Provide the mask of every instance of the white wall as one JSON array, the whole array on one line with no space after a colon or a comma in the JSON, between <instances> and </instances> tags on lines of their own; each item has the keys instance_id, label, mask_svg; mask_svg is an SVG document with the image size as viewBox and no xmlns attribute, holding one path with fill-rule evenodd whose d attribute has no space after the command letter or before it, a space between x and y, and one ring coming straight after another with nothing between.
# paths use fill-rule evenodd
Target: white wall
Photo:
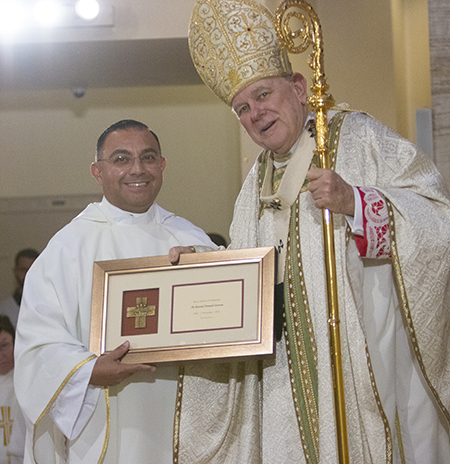
<instances>
[{"instance_id":1,"label":"white wall","mask_svg":"<svg viewBox=\"0 0 450 464\"><path fill-rule=\"evenodd\" d=\"M337 103L348 103L352 109L364 111L372 115L404 137L416 142L415 109L431 106L430 73L427 14L427 0L313 0L309 2L317 13L322 26L324 45L325 72L331 93ZM243 177L248 172L259 151L249 138L245 131L241 130L241 161ZM312 71L306 62L312 50L311 46L305 53L290 56L294 70L302 73L307 77L308 83L312 84ZM280 0L264 0L263 3L274 12L280 3Z\"/></svg>"},{"instance_id":2,"label":"white wall","mask_svg":"<svg viewBox=\"0 0 450 464\"><path fill-rule=\"evenodd\" d=\"M96 193L100 191L89 171L98 137L107 126L121 119L132 118L146 122L160 137L163 153L167 160L163 189L158 200L162 206L188 219L206 230L227 235L235 199L240 187L239 144L238 122L228 109L205 86L195 86L88 90L84 98L75 100L70 91L49 91L0 94L0 198L6 198L57 195L74 195Z\"/></svg>"},{"instance_id":3,"label":"white wall","mask_svg":"<svg viewBox=\"0 0 450 464\"><path fill-rule=\"evenodd\" d=\"M99 193L98 188L88 172L97 137L106 126L120 119L131 117L147 123L160 135L168 165L159 202L166 208L188 218L204 229L226 235L231 221L233 205L242 181L241 174L247 172L259 150L239 128L238 122L227 107L204 86L89 89L84 98L76 100L69 89L58 91L0 92L0 198ZM346 101L354 108L367 111L414 141L410 113L415 111L414 97L425 103L428 90L426 79L427 47L422 30L426 0L350 0L340 1L314 0L313 4L322 22L325 44L325 67L331 92L337 101ZM118 24L112 29L98 30L92 40L110 40L156 37L182 37L187 35L187 25L194 0L114 0ZM308 52L293 58L294 69L305 73L310 81L311 73L306 63ZM422 32L414 38L421 44L420 48L411 41L416 27ZM278 4L278 0L264 0L274 10ZM127 20L119 13L126 10L131 13ZM80 38L65 36L61 40L76 40ZM84 32L86 39L95 32ZM416 72L423 76L417 79Z\"/></svg>"},{"instance_id":4,"label":"white wall","mask_svg":"<svg viewBox=\"0 0 450 464\"><path fill-rule=\"evenodd\" d=\"M348 0L342 1L314 0L310 2L317 14L322 26L324 45L325 74L330 87L329 91L335 99L336 103L348 103L351 108L368 112L389 126L396 129L397 117L397 104L395 96L395 84L391 8L391 0ZM313 48L309 47L304 53L296 55L290 54L293 69L305 75L310 86L312 82L313 73L307 62ZM243 130L241 134L242 146L245 150L241 156L242 170L243 174L247 172L256 157L258 150L254 147ZM275 13L279 0L265 0L265 5Z\"/></svg>"}]
</instances>

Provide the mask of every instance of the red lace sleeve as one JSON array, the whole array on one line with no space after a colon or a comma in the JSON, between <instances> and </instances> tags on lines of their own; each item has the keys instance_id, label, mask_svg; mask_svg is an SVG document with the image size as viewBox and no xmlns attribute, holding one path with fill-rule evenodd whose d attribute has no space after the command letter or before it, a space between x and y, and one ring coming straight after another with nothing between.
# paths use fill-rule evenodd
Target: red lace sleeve
<instances>
[{"instance_id":1,"label":"red lace sleeve","mask_svg":"<svg viewBox=\"0 0 450 464\"><path fill-rule=\"evenodd\" d=\"M374 258L387 258L391 257L391 251L389 233L389 218L385 200L383 195L379 191L374 188L357 187L360 195L362 203L364 236L354 236L359 253L361 257Z\"/></svg>"}]
</instances>

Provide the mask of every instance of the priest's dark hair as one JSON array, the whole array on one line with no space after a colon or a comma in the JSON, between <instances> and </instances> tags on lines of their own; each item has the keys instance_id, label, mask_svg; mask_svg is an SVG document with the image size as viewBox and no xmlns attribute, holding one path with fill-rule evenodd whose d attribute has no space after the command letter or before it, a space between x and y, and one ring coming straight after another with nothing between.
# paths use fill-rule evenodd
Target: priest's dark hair
<instances>
[{"instance_id":1,"label":"priest's dark hair","mask_svg":"<svg viewBox=\"0 0 450 464\"><path fill-rule=\"evenodd\" d=\"M145 130L149 131L154 137L156 139L160 153L161 155L161 146L158 138L156 134L145 124L138 121L129 119L125 119L117 122L108 127L100 136L97 142L97 147L95 157L95 161L99 161L101 158L101 153L103 149L105 141L108 135L113 132L119 130L127 130L131 129L140 130L144 131Z\"/></svg>"}]
</instances>

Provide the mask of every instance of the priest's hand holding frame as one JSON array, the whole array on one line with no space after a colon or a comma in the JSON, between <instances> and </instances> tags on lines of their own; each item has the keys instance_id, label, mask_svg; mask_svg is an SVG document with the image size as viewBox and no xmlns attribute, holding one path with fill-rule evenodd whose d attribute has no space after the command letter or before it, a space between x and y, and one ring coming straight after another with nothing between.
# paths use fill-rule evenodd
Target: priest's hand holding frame
<instances>
[{"instance_id":1,"label":"priest's hand holding frame","mask_svg":"<svg viewBox=\"0 0 450 464\"><path fill-rule=\"evenodd\" d=\"M128 340L111 352L98 357L92 372L90 380L91 385L104 387L117 385L135 373L140 371L153 372L156 370L155 366L146 364L127 364L120 362L130 349L130 344Z\"/></svg>"}]
</instances>

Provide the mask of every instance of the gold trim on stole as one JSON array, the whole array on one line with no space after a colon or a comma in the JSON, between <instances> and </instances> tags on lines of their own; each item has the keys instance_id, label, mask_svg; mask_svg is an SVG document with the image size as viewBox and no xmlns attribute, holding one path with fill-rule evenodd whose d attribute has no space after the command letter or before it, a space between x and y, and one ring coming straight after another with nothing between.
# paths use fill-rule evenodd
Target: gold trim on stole
<instances>
[{"instance_id":1,"label":"gold trim on stole","mask_svg":"<svg viewBox=\"0 0 450 464\"><path fill-rule=\"evenodd\" d=\"M181 408L183 396L184 369L184 366L180 366L179 369L178 379L177 394L177 398L175 408L174 424L173 443L173 463L178 464L179 454L180 424L181 414Z\"/></svg>"},{"instance_id":2,"label":"gold trim on stole","mask_svg":"<svg viewBox=\"0 0 450 464\"><path fill-rule=\"evenodd\" d=\"M401 430L401 426L400 419L398 414L398 410L396 407L395 421L396 433L400 456L401 460L401 464L406 464L406 461L404 452L404 448Z\"/></svg>"},{"instance_id":3,"label":"gold trim on stole","mask_svg":"<svg viewBox=\"0 0 450 464\"><path fill-rule=\"evenodd\" d=\"M285 314L284 331L291 383L291 388L297 421L304 452L305 459L308 464L320 462L319 447L319 417L318 406L314 391L317 386L311 377L309 369L303 366L310 366L307 357L304 337L306 332L309 339L309 348L313 354L314 368L317 377L317 349L307 293L304 278L300 246L299 219L299 197L295 203L295 213L291 212L294 220L296 250L292 251L292 223L290 227L287 243L285 279L287 277L285 296ZM299 362L297 367L301 385L297 385L294 373L294 362L292 350ZM292 323L292 334L293 340L289 339L286 319L287 313ZM304 395L304 405L307 415L307 420L302 416L301 405L302 401L298 394ZM294 280L297 272L301 295L298 294ZM304 311L307 326L302 328L303 324L299 312ZM311 441L314 449L314 457L309 450L308 441ZM293 251L297 256L297 267L292 261ZM306 437L305 426L308 426L310 437Z\"/></svg>"},{"instance_id":4,"label":"gold trim on stole","mask_svg":"<svg viewBox=\"0 0 450 464\"><path fill-rule=\"evenodd\" d=\"M449 412L445 407L440 398L436 390L428 378L419 347L410 309L406 290L403 278L397 246L395 229L394 210L391 202L387 199L386 200L389 216L389 227L391 240L392 260L400 301L400 308L403 313L407 327L410 341L415 355L425 380L437 403L449 424L450 424L450 416Z\"/></svg>"},{"instance_id":5,"label":"gold trim on stole","mask_svg":"<svg viewBox=\"0 0 450 464\"><path fill-rule=\"evenodd\" d=\"M291 221L295 220L294 228L290 223L288 238L286 258L286 269L285 273L288 287L286 294L286 306L285 310L293 324L292 336L293 340L289 340L286 323L286 314L285 318L285 335L292 395L305 457L308 464L320 461L319 446L319 414L317 400L315 396L312 380L308 369L303 369L302 365L309 365L304 344L302 333L305 329L309 336L309 347L313 354L314 367L317 376L317 349L307 293L302 266L300 228L300 194L307 191L306 180L291 212ZM338 141L345 113L338 113L329 121L330 134L329 138L331 165L331 169L335 170ZM295 351L295 356L300 363L297 367L301 385L296 384L293 367L294 360L291 354L291 350ZM300 389L303 396L307 415L306 424L300 408L301 402L299 397ZM292 241L297 245L294 252L297 256L297 268L293 270ZM301 296L296 293L294 281L294 274L298 275ZM301 329L303 324L299 315L300 310L305 314L306 327ZM308 451L308 441L312 444L313 450ZM307 426L310 436L306 437L305 426ZM290 236L294 233L295 237ZM314 449L314 455L311 455Z\"/></svg>"},{"instance_id":6,"label":"gold trim on stole","mask_svg":"<svg viewBox=\"0 0 450 464\"><path fill-rule=\"evenodd\" d=\"M102 452L99 459L98 464L100 464L103 462L107 449L109 441L110 431L110 406L109 387L105 387L104 390L105 394L106 412L107 425L104 444L103 445Z\"/></svg>"},{"instance_id":7,"label":"gold trim on stole","mask_svg":"<svg viewBox=\"0 0 450 464\"><path fill-rule=\"evenodd\" d=\"M319 414L317 401L314 391L317 387L312 388L313 384L309 369L301 367L310 365L306 352L313 352L313 365L317 376L317 349L304 276L301 252L300 227L300 196L299 194L291 213L291 223L289 229L286 258L285 285L287 285L285 310L292 322L292 340L289 339L285 313L285 335L292 395L305 457L308 464L320 461L319 446ZM341 128L344 118L344 112L335 114L329 123L330 131L329 143L330 147L331 169L335 169L338 142ZM294 350L295 356L299 363L297 369L301 385L297 385L294 373L294 360L291 351ZM302 403L299 393L304 396L304 408L307 415L306 424L300 407ZM306 326L304 328L299 312L304 311ZM305 331L308 335L309 350L306 349L304 335ZM298 275L298 281L300 296L296 290L295 279L294 275ZM296 269L292 269L294 265L292 252L297 256L297 262ZM308 191L304 182L301 193ZM314 450L307 451L309 447L308 443L312 444ZM309 431L309 437L306 436L305 426ZM291 250L294 242L295 251Z\"/></svg>"},{"instance_id":8,"label":"gold trim on stole","mask_svg":"<svg viewBox=\"0 0 450 464\"><path fill-rule=\"evenodd\" d=\"M392 437L391 428L383 407L378 391L374 374L372 368L372 364L371 360L368 346L366 340L365 345L367 364L368 369L372 388L379 412L381 417L383 421L385 434L386 446L386 464L392 464L393 460L393 452Z\"/></svg>"},{"instance_id":9,"label":"gold trim on stole","mask_svg":"<svg viewBox=\"0 0 450 464\"><path fill-rule=\"evenodd\" d=\"M36 442L35 439L37 427L45 415L47 414L61 392L65 387L70 379L75 373L79 369L86 364L97 357L94 355L92 355L82 361L71 370L59 387L35 423L33 430L33 458L36 464L38 463L34 457L34 450ZM106 392L107 396L107 428L105 440L102 452L98 461L98 464L101 464L105 453L109 438L110 420L109 396Z\"/></svg>"}]
</instances>

